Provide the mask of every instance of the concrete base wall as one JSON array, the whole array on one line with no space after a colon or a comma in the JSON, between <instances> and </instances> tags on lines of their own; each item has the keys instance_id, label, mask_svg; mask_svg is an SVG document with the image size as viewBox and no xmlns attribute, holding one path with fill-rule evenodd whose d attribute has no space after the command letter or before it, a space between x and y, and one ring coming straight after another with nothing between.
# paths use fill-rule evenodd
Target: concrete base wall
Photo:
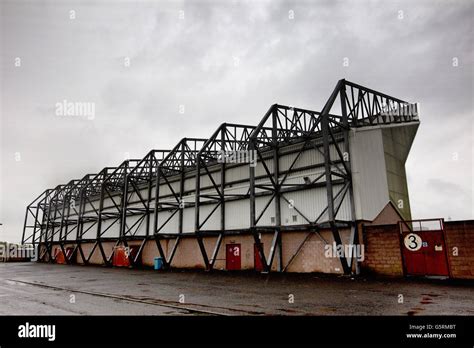
<instances>
[{"instance_id":1,"label":"concrete base wall","mask_svg":"<svg viewBox=\"0 0 474 348\"><path fill-rule=\"evenodd\" d=\"M288 232L282 234L282 267L287 267L287 272L293 272L304 273L313 272L343 274L343 270L339 258L325 256L325 245L333 245L334 240L331 231L322 231L318 234L307 232ZM214 267L217 270L226 270L226 244L241 244L241 270L255 270L254 240L252 235L237 235L223 237ZM184 237L180 241L171 265L174 268L205 269L205 264L198 245L197 239L192 237ZM144 266L153 266L155 257L160 257L159 252L154 240L148 240L145 245L142 254L141 261ZM208 256L211 256L217 241L217 237L204 237L203 240ZM262 234L262 240L266 257L270 254L273 234ZM176 239L165 239L160 241L163 250L167 255L171 254ZM90 264L100 265L104 262L97 246L89 261ZM108 258L112 253L116 242L103 242L102 245ZM342 242L349 245L350 235L350 230L340 230ZM82 247L85 257L87 258L95 243L82 243ZM278 252L276 252L272 268L276 272L278 268ZM83 264L81 256L77 253L74 261L79 264ZM128 241L129 246L140 245L141 241ZM52 249L54 254L60 246L56 246Z\"/></svg>"},{"instance_id":2,"label":"concrete base wall","mask_svg":"<svg viewBox=\"0 0 474 348\"><path fill-rule=\"evenodd\" d=\"M325 230L317 234L303 231L299 232L286 232L282 234L282 266L288 272L309 273L313 272L320 273L342 274L343 270L339 258L325 256L325 245L333 245L334 240L331 231ZM398 224L389 224L387 225L366 225L363 230L359 228L359 238L365 249L364 260L361 264L361 272L389 276L404 276L403 264ZM445 222L445 235L449 269L451 278L468 279L474 279L474 221ZM241 270L255 270L254 240L251 235L224 236L214 265L215 270L226 270L226 244L241 244ZM196 238L192 237L183 237L180 241L171 265L174 268L204 269L205 265ZM150 240L145 244L142 254L141 261L144 266L153 266L154 258L160 256L154 240ZM204 243L208 256L212 255L218 237L204 237ZM273 234L262 234L265 256L269 256ZM169 256L176 239L166 239L160 241L163 251ZM91 264L102 264L102 258L97 247L90 259ZM103 242L104 253L109 257L112 253L115 242ZM340 232L343 244L349 244L350 236L350 230L344 230ZM94 243L83 243L82 247L86 258L93 247ZM277 272L278 258L277 252L271 269ZM82 263L82 259L77 252L76 257L76 263ZM128 245L140 245L141 241L131 241ZM53 256L59 247L55 246L53 250Z\"/></svg>"}]
</instances>

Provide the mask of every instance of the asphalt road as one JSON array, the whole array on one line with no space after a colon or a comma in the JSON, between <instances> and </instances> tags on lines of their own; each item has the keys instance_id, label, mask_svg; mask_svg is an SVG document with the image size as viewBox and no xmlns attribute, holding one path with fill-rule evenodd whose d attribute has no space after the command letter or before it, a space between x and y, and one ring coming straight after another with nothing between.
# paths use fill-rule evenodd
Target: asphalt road
<instances>
[{"instance_id":1,"label":"asphalt road","mask_svg":"<svg viewBox=\"0 0 474 348\"><path fill-rule=\"evenodd\" d=\"M197 315L474 315L474 282L455 282L442 280L387 279L382 280L328 276L281 274L262 275L253 273L201 272L180 271L158 272L151 270L121 269L100 267L27 263L0 263L0 315Z\"/></svg>"}]
</instances>

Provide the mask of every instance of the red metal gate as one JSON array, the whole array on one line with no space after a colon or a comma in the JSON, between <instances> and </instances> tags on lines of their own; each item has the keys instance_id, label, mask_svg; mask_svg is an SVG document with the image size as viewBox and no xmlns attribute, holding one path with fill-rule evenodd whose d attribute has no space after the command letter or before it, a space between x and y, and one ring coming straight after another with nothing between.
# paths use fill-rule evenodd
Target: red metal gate
<instances>
[{"instance_id":1,"label":"red metal gate","mask_svg":"<svg viewBox=\"0 0 474 348\"><path fill-rule=\"evenodd\" d=\"M229 270L240 270L241 268L241 245L239 244L227 244L226 247L226 269Z\"/></svg>"},{"instance_id":2,"label":"red metal gate","mask_svg":"<svg viewBox=\"0 0 474 348\"><path fill-rule=\"evenodd\" d=\"M416 220L403 222L399 222L400 230L402 239L401 243L405 274L409 275L422 275L449 276L449 270L445 243L444 234L444 225L442 219L427 219L425 220Z\"/></svg>"},{"instance_id":3,"label":"red metal gate","mask_svg":"<svg viewBox=\"0 0 474 348\"><path fill-rule=\"evenodd\" d=\"M263 264L256 244L254 244L254 266L255 270L260 272L263 271ZM262 244L262 249L263 247L263 242Z\"/></svg>"}]
</instances>

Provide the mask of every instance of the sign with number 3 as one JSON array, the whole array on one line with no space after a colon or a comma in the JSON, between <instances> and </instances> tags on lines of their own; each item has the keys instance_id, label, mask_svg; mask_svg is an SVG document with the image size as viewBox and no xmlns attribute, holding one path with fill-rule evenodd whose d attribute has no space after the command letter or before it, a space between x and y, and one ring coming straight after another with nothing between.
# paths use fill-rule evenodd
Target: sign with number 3
<instances>
[{"instance_id":1,"label":"sign with number 3","mask_svg":"<svg viewBox=\"0 0 474 348\"><path fill-rule=\"evenodd\" d=\"M419 250L422 246L422 240L420 236L414 233L409 233L411 234L406 235L404 239L404 244L407 249L411 251L415 251Z\"/></svg>"}]
</instances>

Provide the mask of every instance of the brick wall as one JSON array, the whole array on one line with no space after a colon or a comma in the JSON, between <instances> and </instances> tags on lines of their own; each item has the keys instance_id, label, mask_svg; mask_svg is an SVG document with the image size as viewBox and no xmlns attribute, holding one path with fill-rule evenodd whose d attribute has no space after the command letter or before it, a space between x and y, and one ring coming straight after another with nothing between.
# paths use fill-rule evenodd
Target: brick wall
<instances>
[{"instance_id":1,"label":"brick wall","mask_svg":"<svg viewBox=\"0 0 474 348\"><path fill-rule=\"evenodd\" d=\"M363 241L365 245L365 259L361 266L362 272L390 276L403 276L403 270L398 225L392 225L370 226L364 226L363 235ZM445 222L445 235L449 269L451 278L466 279L474 279L474 220L461 221Z\"/></svg>"},{"instance_id":2,"label":"brick wall","mask_svg":"<svg viewBox=\"0 0 474 348\"><path fill-rule=\"evenodd\" d=\"M403 269L400 245L398 225L394 224L392 225L364 226L363 235L363 242L365 245L365 258L361 266L362 273L374 273L387 276L403 276Z\"/></svg>"},{"instance_id":3,"label":"brick wall","mask_svg":"<svg viewBox=\"0 0 474 348\"><path fill-rule=\"evenodd\" d=\"M445 234L448 259L452 278L474 279L474 220L470 220L466 221L461 221L445 222ZM457 250L457 257L455 254Z\"/></svg>"}]
</instances>

